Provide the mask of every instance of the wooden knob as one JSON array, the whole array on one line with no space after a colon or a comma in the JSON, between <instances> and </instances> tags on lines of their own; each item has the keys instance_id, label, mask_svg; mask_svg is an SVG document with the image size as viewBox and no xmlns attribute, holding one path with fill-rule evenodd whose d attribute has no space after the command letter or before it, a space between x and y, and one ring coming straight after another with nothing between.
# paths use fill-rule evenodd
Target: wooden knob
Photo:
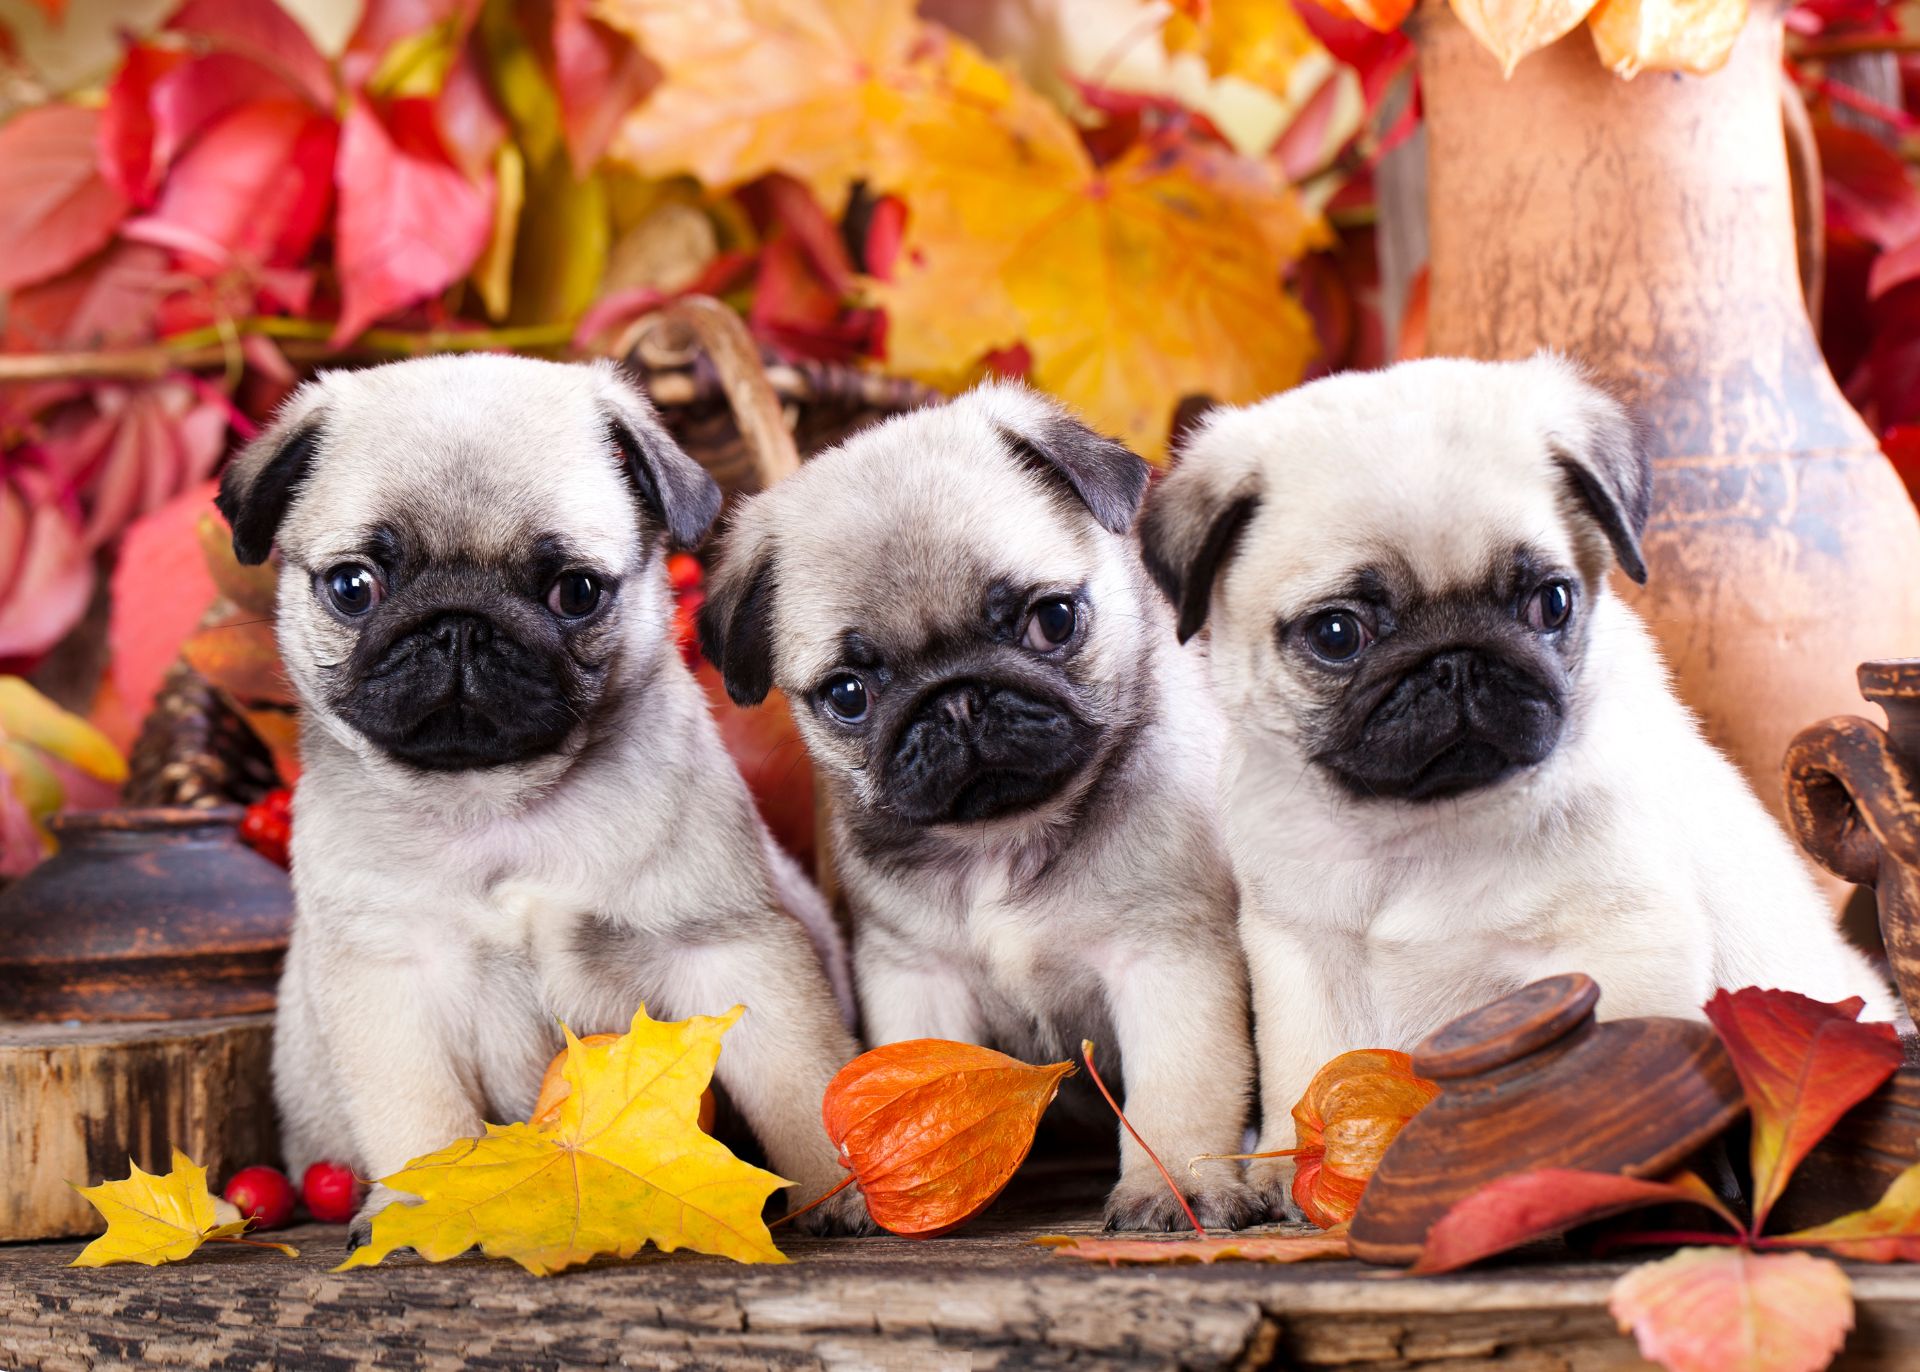
<instances>
[{"instance_id":1,"label":"wooden knob","mask_svg":"<svg viewBox=\"0 0 1920 1372\"><path fill-rule=\"evenodd\" d=\"M1459 1017L1430 1035L1413 1053L1416 1073L1434 1080L1455 1080L1484 1073L1514 1063L1560 1040L1593 1017L1600 990L1592 978L1579 972L1546 978Z\"/></svg>"}]
</instances>

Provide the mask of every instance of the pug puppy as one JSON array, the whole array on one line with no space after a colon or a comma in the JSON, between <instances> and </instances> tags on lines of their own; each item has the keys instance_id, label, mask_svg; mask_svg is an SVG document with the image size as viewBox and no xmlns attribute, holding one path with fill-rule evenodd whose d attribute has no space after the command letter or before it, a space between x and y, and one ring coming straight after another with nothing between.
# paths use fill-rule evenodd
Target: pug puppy
<instances>
[{"instance_id":1,"label":"pug puppy","mask_svg":"<svg viewBox=\"0 0 1920 1372\"><path fill-rule=\"evenodd\" d=\"M1118 1048L1130 1119L1183 1181L1204 1224L1236 1227L1254 1217L1258 1201L1231 1167L1190 1177L1180 1163L1197 1154L1238 1150L1252 1068L1243 962L1235 932L1235 889L1212 816L1221 731L1194 655L1179 648L1130 532L1149 475L1144 461L1023 387L997 384L868 430L742 506L727 534L699 622L703 644L736 701L753 703L780 686L831 794L835 864L853 916L855 977L870 1043L930 1037L992 1045L1032 1061L1074 1057L1083 1036ZM1123 1134L1120 1178L1105 1207L1109 1227L1166 1229L1186 1222L1144 1153Z\"/></svg>"},{"instance_id":2,"label":"pug puppy","mask_svg":"<svg viewBox=\"0 0 1920 1372\"><path fill-rule=\"evenodd\" d=\"M841 956L825 904L767 834L671 637L665 550L698 543L722 504L718 487L668 436L648 402L609 365L570 366L506 357L439 357L323 376L297 390L269 429L227 469L218 496L242 564L281 550L277 628L282 660L300 698L302 763L292 855L297 914L280 995L273 1064L283 1144L294 1173L325 1157L377 1178L489 1122L527 1118L564 1021L579 1033L624 1031L641 1003L658 1019L748 1009L727 1037L717 1076L800 1199L822 1194L844 1176L819 1120L824 1086L857 1051L826 972ZM865 1205L849 1191L805 1218L828 1230L866 1227ZM377 1187L353 1225L352 1244L394 1195Z\"/></svg>"},{"instance_id":3,"label":"pug puppy","mask_svg":"<svg viewBox=\"0 0 1920 1372\"><path fill-rule=\"evenodd\" d=\"M1580 970L1600 982L1605 1016L1697 1016L1714 987L1784 986L1831 1002L1859 995L1874 1016L1892 1015L1886 987L1842 936L1785 835L1675 697L1651 636L1607 585L1612 563L1640 582L1652 472L1625 411L1564 361L1545 355L1517 364L1434 359L1329 379L1205 420L1142 519L1147 562L1177 608L1182 641L1211 626L1211 675L1230 724L1220 803L1240 888L1261 1074L1265 1150L1292 1147L1291 1108L1322 1063L1349 1048L1409 1048L1456 1015L1545 975ZM1268 1162L1253 1176L1278 1203L1288 1167Z\"/></svg>"}]
</instances>

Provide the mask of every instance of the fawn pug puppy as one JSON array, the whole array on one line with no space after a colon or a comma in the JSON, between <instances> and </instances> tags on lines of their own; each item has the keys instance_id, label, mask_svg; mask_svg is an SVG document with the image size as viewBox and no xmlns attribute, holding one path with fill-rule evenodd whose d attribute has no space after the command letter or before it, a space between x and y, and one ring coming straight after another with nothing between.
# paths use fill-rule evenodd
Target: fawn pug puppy
<instances>
[{"instance_id":1,"label":"fawn pug puppy","mask_svg":"<svg viewBox=\"0 0 1920 1372\"><path fill-rule=\"evenodd\" d=\"M1860 995L1877 1016L1893 1012L1884 985L1843 938L1785 835L1675 697L1652 638L1606 584L1612 561L1639 582L1652 475L1626 412L1564 361L1545 355L1512 364L1437 359L1333 378L1206 420L1142 519L1147 561L1177 606L1182 639L1211 624L1211 672L1230 726L1221 804L1242 898L1242 934L1250 959L1267 1149L1291 1147L1290 1109L1320 1064L1348 1048L1408 1048L1452 1017L1541 976L1579 969L1601 983L1603 1014L1697 1016L1714 987L1782 986L1830 1001ZM1284 1167L1267 1164L1255 1181L1277 1200Z\"/></svg>"},{"instance_id":2,"label":"fawn pug puppy","mask_svg":"<svg viewBox=\"0 0 1920 1372\"><path fill-rule=\"evenodd\" d=\"M1243 960L1235 930L1236 893L1212 811L1221 733L1194 656L1179 646L1130 533L1149 473L1143 460L1022 387L997 384L862 433L738 509L701 615L702 642L736 700L753 703L779 685L832 792L835 863L854 917L854 969L869 1042L931 1037L989 1044L1035 1061L1072 1056L1083 1035L1119 1048L1131 1121L1166 1159L1237 1149L1252 1071ZM1123 1135L1121 1177L1105 1208L1110 1227L1165 1228L1186 1223L1145 1155ZM1255 1217L1259 1200L1228 1167L1192 1179L1176 1166L1203 1223L1233 1227Z\"/></svg>"},{"instance_id":3,"label":"fawn pug puppy","mask_svg":"<svg viewBox=\"0 0 1920 1372\"><path fill-rule=\"evenodd\" d=\"M294 1172L325 1156L376 1178L491 1121L526 1118L564 1020L578 1032L624 1030L641 1002L662 1019L748 1007L727 1039L717 1075L799 1197L820 1194L844 1176L819 1120L825 1084L857 1050L826 974L840 956L824 902L772 842L671 639L665 549L697 543L720 509L719 488L667 435L647 400L609 367L473 356L429 359L324 376L295 393L272 427L227 470L218 499L243 564L282 552L277 629L283 662L302 703L302 766L293 849L297 916L281 991L273 1064L283 1143ZM864 1227L864 1203L836 1197L822 1227ZM377 1189L356 1221L354 1240L392 1195Z\"/></svg>"}]
</instances>

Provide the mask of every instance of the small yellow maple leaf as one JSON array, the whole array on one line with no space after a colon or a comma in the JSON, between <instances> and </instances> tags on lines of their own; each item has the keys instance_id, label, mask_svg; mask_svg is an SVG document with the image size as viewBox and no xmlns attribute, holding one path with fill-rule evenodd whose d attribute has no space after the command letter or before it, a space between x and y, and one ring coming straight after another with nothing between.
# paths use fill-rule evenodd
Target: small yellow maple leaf
<instances>
[{"instance_id":1,"label":"small yellow maple leaf","mask_svg":"<svg viewBox=\"0 0 1920 1372\"><path fill-rule=\"evenodd\" d=\"M109 1223L106 1232L87 1246L69 1266L96 1267L120 1263L135 1263L153 1266L184 1259L210 1239L256 1243L239 1238L247 1228L247 1220L223 1221L206 1182L206 1170L177 1149L172 1150L172 1171L164 1176L147 1173L130 1160L130 1175L125 1179L77 1189ZM276 1248L290 1257L298 1254L288 1245L260 1242L256 1246Z\"/></svg>"},{"instance_id":2,"label":"small yellow maple leaf","mask_svg":"<svg viewBox=\"0 0 1920 1372\"><path fill-rule=\"evenodd\" d=\"M1162 42L1169 53L1196 52L1214 76L1235 76L1283 97L1293 95L1300 65L1323 50L1291 3L1280 0L1212 0L1206 5L1174 5L1162 31Z\"/></svg>"},{"instance_id":3,"label":"small yellow maple leaf","mask_svg":"<svg viewBox=\"0 0 1920 1372\"><path fill-rule=\"evenodd\" d=\"M741 1161L697 1126L700 1101L719 1055L722 1036L744 1011L737 1006L723 1016L659 1023L639 1009L628 1033L606 1044L586 1045L565 1029L567 1095L551 1124L488 1125L485 1137L456 1141L381 1180L387 1187L422 1198L418 1203L394 1203L373 1218L372 1238L335 1271L375 1264L399 1248L410 1247L430 1261L445 1261L477 1246L489 1256L510 1258L535 1275L547 1275L604 1253L627 1258L651 1242L666 1252L684 1247L749 1263L785 1263L760 1215L768 1196L791 1182Z\"/></svg>"}]
</instances>

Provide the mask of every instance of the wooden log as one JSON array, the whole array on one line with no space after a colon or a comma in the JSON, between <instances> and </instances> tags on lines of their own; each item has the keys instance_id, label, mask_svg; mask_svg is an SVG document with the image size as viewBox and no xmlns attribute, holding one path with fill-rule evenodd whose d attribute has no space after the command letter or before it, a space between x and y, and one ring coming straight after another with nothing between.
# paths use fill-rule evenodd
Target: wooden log
<instances>
[{"instance_id":1,"label":"wooden log","mask_svg":"<svg viewBox=\"0 0 1920 1372\"><path fill-rule=\"evenodd\" d=\"M0 1022L0 1200L0 1240L82 1235L99 1230L98 1215L71 1187L127 1176L129 1157L150 1171L166 1172L175 1146L207 1168L214 1186L237 1167L274 1160L277 1152L269 1079L272 1015L259 1015L150 1024L33 1024Z\"/></svg>"}]
</instances>

